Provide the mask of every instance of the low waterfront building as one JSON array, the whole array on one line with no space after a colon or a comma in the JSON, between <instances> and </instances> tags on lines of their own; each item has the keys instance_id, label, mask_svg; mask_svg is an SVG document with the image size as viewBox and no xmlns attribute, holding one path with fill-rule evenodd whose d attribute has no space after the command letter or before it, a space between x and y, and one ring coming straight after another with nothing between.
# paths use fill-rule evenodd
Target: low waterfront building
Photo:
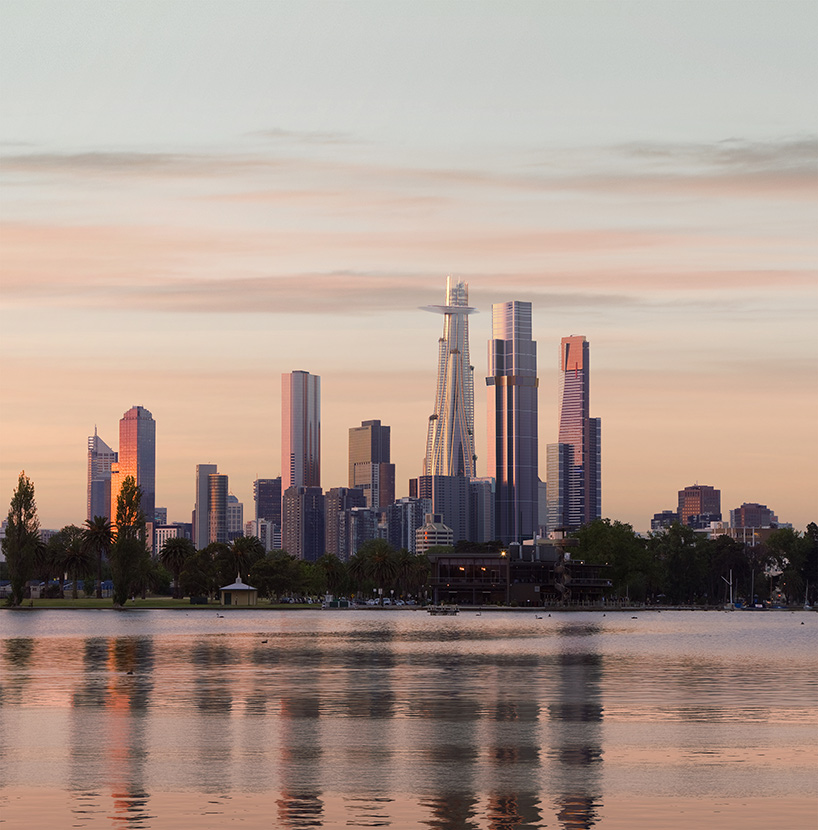
<instances>
[{"instance_id":1,"label":"low waterfront building","mask_svg":"<svg viewBox=\"0 0 818 830\"><path fill-rule=\"evenodd\" d=\"M258 590L255 588L242 582L241 576L237 576L236 582L230 585L220 588L220 601L222 606L253 606L257 605L258 597Z\"/></svg>"}]
</instances>

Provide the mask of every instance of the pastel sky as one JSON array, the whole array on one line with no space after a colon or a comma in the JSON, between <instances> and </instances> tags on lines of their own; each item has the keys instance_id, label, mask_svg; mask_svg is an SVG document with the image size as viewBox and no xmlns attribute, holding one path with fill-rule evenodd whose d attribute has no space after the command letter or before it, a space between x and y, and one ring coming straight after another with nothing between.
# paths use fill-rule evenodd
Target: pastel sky
<instances>
[{"instance_id":1,"label":"pastel sky","mask_svg":"<svg viewBox=\"0 0 818 830\"><path fill-rule=\"evenodd\" d=\"M818 303L816 299L818 160L818 3L737 1L339 2L47 2L3 0L0 6L0 265L2 272L0 419L0 497L10 498L21 468L33 478L44 528L85 520L86 437L95 430L116 449L119 417L134 404L149 408L157 422L157 504L168 506L170 520L190 521L195 464L216 462L251 517L253 478L280 474L280 373L300 368L322 376L323 486L346 486L347 429L373 417L391 426L399 496L419 471L433 399L441 318L418 309L442 301L448 273L470 284L472 362L475 367L478 473L486 474L485 375L492 302L532 300L539 357L541 477L547 443L557 439L557 353L561 336L583 333L591 342L591 413L603 423L603 514L646 530L653 512L675 507L679 488L697 482L721 488L723 512L750 500L765 503L798 529L818 518Z\"/></svg>"}]
</instances>

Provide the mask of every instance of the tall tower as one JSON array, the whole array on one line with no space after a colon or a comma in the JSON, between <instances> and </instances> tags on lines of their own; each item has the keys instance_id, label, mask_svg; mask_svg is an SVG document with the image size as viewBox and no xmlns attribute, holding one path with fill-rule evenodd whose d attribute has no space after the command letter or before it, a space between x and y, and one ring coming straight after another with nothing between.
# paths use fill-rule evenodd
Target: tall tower
<instances>
[{"instance_id":1,"label":"tall tower","mask_svg":"<svg viewBox=\"0 0 818 830\"><path fill-rule=\"evenodd\" d=\"M468 306L468 285L463 281L452 284L452 277L447 277L446 305L428 306L424 309L444 315L443 335L439 341L438 377L434 411L429 420L423 475L471 476L475 475L473 370L470 364L468 338L468 316L477 310Z\"/></svg>"},{"instance_id":2,"label":"tall tower","mask_svg":"<svg viewBox=\"0 0 818 830\"><path fill-rule=\"evenodd\" d=\"M390 461L390 427L381 425L380 420L363 421L360 427L349 428L349 488L358 488L363 490L366 501L366 506L380 512L395 500L395 467Z\"/></svg>"},{"instance_id":3,"label":"tall tower","mask_svg":"<svg viewBox=\"0 0 818 830\"><path fill-rule=\"evenodd\" d=\"M489 474L495 477L495 538L508 543L534 537L538 529L538 386L536 359L536 344L532 339L532 305L528 302L513 301L492 305L493 338L489 343L488 357L489 375L486 380L488 388Z\"/></svg>"},{"instance_id":4,"label":"tall tower","mask_svg":"<svg viewBox=\"0 0 818 830\"><path fill-rule=\"evenodd\" d=\"M110 519L111 495L111 474L112 466L117 460L118 454L114 451L99 437L96 428L94 434L88 438L87 477L87 520L93 520L95 516L101 516Z\"/></svg>"},{"instance_id":5,"label":"tall tower","mask_svg":"<svg viewBox=\"0 0 818 830\"><path fill-rule=\"evenodd\" d=\"M282 375L282 443L281 458L282 474L281 489L283 493L291 487L320 487L320 377L304 371L296 371Z\"/></svg>"},{"instance_id":6,"label":"tall tower","mask_svg":"<svg viewBox=\"0 0 818 830\"><path fill-rule=\"evenodd\" d=\"M584 336L562 337L560 349L559 428L558 445L548 445L549 466L548 475L549 531L558 527L577 528L601 517L601 419L589 417L589 344Z\"/></svg>"},{"instance_id":7,"label":"tall tower","mask_svg":"<svg viewBox=\"0 0 818 830\"><path fill-rule=\"evenodd\" d=\"M135 406L126 412L120 422L120 434L118 460L112 467L111 490L111 521L116 522L116 505L122 483L126 477L132 476L142 491L141 507L146 522L154 521L155 494L156 424L150 412L142 406Z\"/></svg>"},{"instance_id":8,"label":"tall tower","mask_svg":"<svg viewBox=\"0 0 818 830\"><path fill-rule=\"evenodd\" d=\"M229 539L228 532L228 491L229 487L228 476L212 472L208 477L208 543L227 543Z\"/></svg>"},{"instance_id":9,"label":"tall tower","mask_svg":"<svg viewBox=\"0 0 818 830\"><path fill-rule=\"evenodd\" d=\"M198 464L196 468L195 489L195 508L193 528L193 541L198 550L204 548L210 543L210 525L209 510L210 486L209 479L210 475L218 473L218 468L216 464Z\"/></svg>"}]
</instances>

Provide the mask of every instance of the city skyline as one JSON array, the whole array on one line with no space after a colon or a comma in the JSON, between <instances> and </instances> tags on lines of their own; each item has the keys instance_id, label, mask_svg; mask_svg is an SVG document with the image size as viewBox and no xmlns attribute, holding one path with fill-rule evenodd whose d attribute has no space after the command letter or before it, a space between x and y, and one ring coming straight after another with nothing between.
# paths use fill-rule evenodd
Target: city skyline
<instances>
[{"instance_id":1,"label":"city skyline","mask_svg":"<svg viewBox=\"0 0 818 830\"><path fill-rule=\"evenodd\" d=\"M95 425L112 446L117 420L133 401L149 407L157 421L157 498L174 520L189 520L195 464L214 459L246 506L254 479L280 474L278 375L301 366L322 377L322 482L326 488L347 482L347 430L371 418L391 426L397 497L422 467L441 320L417 309L439 301L446 274L469 284L471 354L477 378L485 377L491 305L513 298L533 303L533 340L539 344L539 469L545 471L545 446L556 441L558 376L550 358L562 337L581 331L594 346L593 409L604 420L602 513L647 531L652 514L674 505L678 488L703 480L720 489L724 505L765 503L800 530L813 519L818 480L815 195L818 123L810 100L818 77L818 8L809 3L650 3L436 4L332 4L206 4L195 17L173 2L53 4L6 3L0 33L0 146L2 307L0 311L0 488L9 499L22 468L33 479L44 528L80 522L85 514L87 441ZM479 382L474 412L478 476L486 475L486 403Z\"/></svg>"}]
</instances>

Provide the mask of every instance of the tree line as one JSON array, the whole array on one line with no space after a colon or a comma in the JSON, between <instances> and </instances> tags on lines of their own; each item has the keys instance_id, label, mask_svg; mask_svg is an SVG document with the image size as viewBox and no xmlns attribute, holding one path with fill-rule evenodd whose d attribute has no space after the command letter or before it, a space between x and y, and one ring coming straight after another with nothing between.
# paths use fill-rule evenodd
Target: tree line
<instances>
[{"instance_id":1,"label":"tree line","mask_svg":"<svg viewBox=\"0 0 818 830\"><path fill-rule=\"evenodd\" d=\"M44 544L41 539L33 483L22 471L10 504L3 547L11 589L10 605L21 605L27 581L38 576L48 586L54 576L66 573L72 578L72 596L76 598L80 580L85 579L86 595L94 591L101 599L103 578L113 579L113 606L122 607L131 596L170 592L171 582L175 597L214 597L220 588L240 578L270 600L330 593L337 596L383 597L421 594L427 588L431 571L429 558L394 549L384 539L369 540L346 562L329 553L312 562L299 560L282 550L268 552L256 537L240 537L229 544L213 543L198 551L186 538L169 538L154 560L146 542L145 517L141 509L141 491L133 477L126 476L117 499L115 522L99 516L85 522L82 528L69 524ZM615 595L636 601L679 605L720 603L728 594L727 584L732 577L733 596L751 601L779 596L785 604L818 601L818 524L811 522L803 535L789 528L775 529L763 543L750 546L724 535L711 540L680 524L642 537L627 523L600 518L577 531L572 556L585 562L610 564ZM474 544L461 541L455 549L472 553L484 549L496 549L500 543Z\"/></svg>"},{"instance_id":2,"label":"tree line","mask_svg":"<svg viewBox=\"0 0 818 830\"><path fill-rule=\"evenodd\" d=\"M746 544L725 535L710 539L679 523L644 537L634 532L632 525L601 518L588 524L574 534L578 542L571 555L586 562L610 564L615 594L642 602L660 602L673 605L718 604L728 595L728 585L732 574L733 598L740 597L750 602L770 599L779 594L784 604L818 601L818 525L811 521L803 535L789 528L774 529L764 543Z\"/></svg>"},{"instance_id":3,"label":"tree line","mask_svg":"<svg viewBox=\"0 0 818 830\"><path fill-rule=\"evenodd\" d=\"M346 562L328 553L314 562L299 560L282 550L267 552L258 537L240 537L229 544L213 543L198 551L188 538L169 538L153 559L146 541L146 522L141 507L141 490L131 475L124 479L117 501L115 523L102 516L86 521L83 527L66 526L45 543L41 541L32 481L22 472L11 501L3 547L11 588L10 605L22 605L26 582L36 577L46 583L46 592L62 593L61 583L51 587L54 578L66 573L71 579L72 598L77 599L80 580L85 594L102 598L102 582L109 577L113 583L113 607L123 607L130 596L173 591L175 598L186 596L209 598L238 578L258 589L260 596L273 600L326 594L388 597L419 593L427 583L430 571L428 558L392 548L383 538L367 542Z\"/></svg>"}]
</instances>

